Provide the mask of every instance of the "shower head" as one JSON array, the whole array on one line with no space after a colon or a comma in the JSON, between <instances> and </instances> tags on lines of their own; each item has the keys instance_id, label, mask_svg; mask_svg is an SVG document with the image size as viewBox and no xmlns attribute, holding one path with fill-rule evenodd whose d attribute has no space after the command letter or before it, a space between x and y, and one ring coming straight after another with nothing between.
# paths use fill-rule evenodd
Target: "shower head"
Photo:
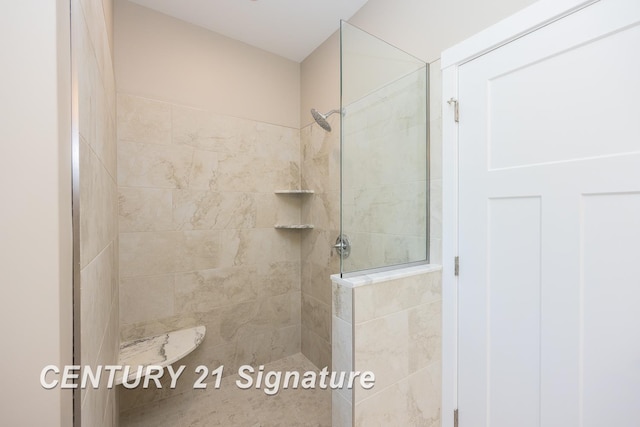
<instances>
[{"instance_id":1,"label":"shower head","mask_svg":"<svg viewBox=\"0 0 640 427\"><path fill-rule=\"evenodd\" d=\"M315 121L325 130L329 132L331 132L332 129L330 125L327 120L328 117L334 113L337 113L341 111L336 109L335 109L328 112L329 113L323 114L321 113L314 108L312 108L311 113Z\"/></svg>"}]
</instances>

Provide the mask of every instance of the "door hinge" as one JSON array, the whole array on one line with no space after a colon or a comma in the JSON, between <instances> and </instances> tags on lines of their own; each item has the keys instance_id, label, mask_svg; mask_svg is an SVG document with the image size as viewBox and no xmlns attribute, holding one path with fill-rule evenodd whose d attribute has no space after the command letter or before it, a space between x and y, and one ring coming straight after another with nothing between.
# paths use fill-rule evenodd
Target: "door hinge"
<instances>
[{"instance_id":1,"label":"door hinge","mask_svg":"<svg viewBox=\"0 0 640 427\"><path fill-rule=\"evenodd\" d=\"M455 276L458 276L459 274L459 258L457 255L454 260L454 272Z\"/></svg>"},{"instance_id":2,"label":"door hinge","mask_svg":"<svg viewBox=\"0 0 640 427\"><path fill-rule=\"evenodd\" d=\"M454 108L454 119L457 124L459 121L459 104L458 100L452 97L449 101L447 101L450 106L451 104Z\"/></svg>"},{"instance_id":3,"label":"door hinge","mask_svg":"<svg viewBox=\"0 0 640 427\"><path fill-rule=\"evenodd\" d=\"M454 427L458 427L458 409L455 409L454 412Z\"/></svg>"}]
</instances>

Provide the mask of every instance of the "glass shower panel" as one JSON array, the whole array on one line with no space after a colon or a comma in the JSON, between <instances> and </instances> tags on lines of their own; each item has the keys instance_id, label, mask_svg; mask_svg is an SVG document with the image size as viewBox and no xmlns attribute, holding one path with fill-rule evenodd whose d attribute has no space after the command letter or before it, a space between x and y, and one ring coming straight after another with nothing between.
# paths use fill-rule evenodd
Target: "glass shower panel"
<instances>
[{"instance_id":1,"label":"glass shower panel","mask_svg":"<svg viewBox=\"0 0 640 427\"><path fill-rule=\"evenodd\" d=\"M349 256L341 256L341 274L428 261L428 178L427 87L428 67L426 63L346 22L341 23L341 233L349 238L351 248Z\"/></svg>"}]
</instances>

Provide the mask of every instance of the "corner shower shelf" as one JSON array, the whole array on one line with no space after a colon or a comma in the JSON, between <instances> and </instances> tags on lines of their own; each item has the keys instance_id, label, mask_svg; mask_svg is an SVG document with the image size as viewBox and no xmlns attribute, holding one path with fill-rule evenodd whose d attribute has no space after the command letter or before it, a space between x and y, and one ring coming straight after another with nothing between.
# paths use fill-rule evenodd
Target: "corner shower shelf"
<instances>
[{"instance_id":1,"label":"corner shower shelf","mask_svg":"<svg viewBox=\"0 0 640 427\"><path fill-rule=\"evenodd\" d=\"M122 343L120 347L118 364L122 366L128 365L131 366L130 372L127 378L127 383L132 382L137 377L138 366L147 366L152 365L165 367L183 358L197 348L203 340L205 336L206 330L205 326L196 326L196 327L170 332L163 334L147 337ZM117 385L122 384L123 380L122 376L123 372L119 371L115 380Z\"/></svg>"},{"instance_id":2,"label":"corner shower shelf","mask_svg":"<svg viewBox=\"0 0 640 427\"><path fill-rule=\"evenodd\" d=\"M301 190L277 190L273 193L278 194L298 195L313 194L314 194L314 190L305 190L299 189Z\"/></svg>"},{"instance_id":3,"label":"corner shower shelf","mask_svg":"<svg viewBox=\"0 0 640 427\"><path fill-rule=\"evenodd\" d=\"M275 225L274 228L278 229L299 230L309 229L313 229L315 227L311 224L291 224L289 225Z\"/></svg>"}]
</instances>

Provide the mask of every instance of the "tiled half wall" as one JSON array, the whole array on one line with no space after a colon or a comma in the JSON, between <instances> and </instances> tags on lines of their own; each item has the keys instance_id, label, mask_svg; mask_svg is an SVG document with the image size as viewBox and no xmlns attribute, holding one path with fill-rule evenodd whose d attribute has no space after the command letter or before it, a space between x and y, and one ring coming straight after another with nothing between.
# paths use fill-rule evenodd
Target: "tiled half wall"
<instances>
[{"instance_id":1,"label":"tiled half wall","mask_svg":"<svg viewBox=\"0 0 640 427\"><path fill-rule=\"evenodd\" d=\"M356 381L356 388L334 390L332 398L333 427L398 425L435 427L440 425L441 389L441 267L426 265L346 279L333 276L333 296L332 323L333 337L332 354L334 371L371 371L376 375L373 389L365 390Z\"/></svg>"}]
</instances>

